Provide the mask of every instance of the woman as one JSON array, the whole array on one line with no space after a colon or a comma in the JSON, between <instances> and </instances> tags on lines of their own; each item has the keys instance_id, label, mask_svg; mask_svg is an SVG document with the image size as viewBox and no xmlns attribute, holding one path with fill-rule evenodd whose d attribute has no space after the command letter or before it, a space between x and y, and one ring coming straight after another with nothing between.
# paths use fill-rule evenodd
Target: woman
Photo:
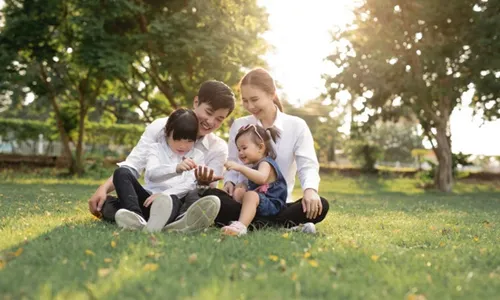
<instances>
[{"instance_id":1,"label":"woman","mask_svg":"<svg viewBox=\"0 0 500 300\"><path fill-rule=\"evenodd\" d=\"M262 217L254 219L253 224L258 226L267 225L276 225L288 227L296 226L300 224L321 222L325 217L329 208L328 202L317 194L320 180L319 173L319 166L314 147L312 135L305 121L297 117L283 113L281 104L276 94L276 87L273 79L267 71L259 67L249 72L241 79L240 86L243 106L251 115L235 120L231 126L229 138L229 155L228 160L238 161L238 152L234 140L239 129L243 126L250 124L257 124L265 128L275 127L281 135L275 146L277 154L276 161L286 180L288 188L288 202L292 201L291 196L295 182L295 176L297 171L303 193L303 197L297 201L287 204L286 208L276 216L268 217ZM233 170L225 174L223 191L209 188L204 194L218 196L221 201L221 208L215 222L220 225L227 225L232 221L238 218L241 208L241 204L233 200L232 196L234 191L245 184L245 177Z\"/></svg>"}]
</instances>

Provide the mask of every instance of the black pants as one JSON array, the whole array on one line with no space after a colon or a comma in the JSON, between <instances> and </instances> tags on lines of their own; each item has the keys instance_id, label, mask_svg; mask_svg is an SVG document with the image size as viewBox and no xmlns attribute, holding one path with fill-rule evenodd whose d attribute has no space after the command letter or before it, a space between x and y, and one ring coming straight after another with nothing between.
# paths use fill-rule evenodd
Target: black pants
<instances>
[{"instance_id":1,"label":"black pants","mask_svg":"<svg viewBox=\"0 0 500 300\"><path fill-rule=\"evenodd\" d=\"M318 223L322 221L327 215L329 208L329 204L327 200L321 197L322 207L322 214L313 219L308 219L303 211L301 199L292 203L288 203L286 208L277 215L276 216L262 217L257 216L252 222L252 225L256 228L271 226L288 228L309 222ZM218 196L221 202L221 207L218 215L215 220L216 225L221 226L228 225L231 221L235 221L239 219L239 217L242 205L232 199L232 197L222 190L218 189L208 189L202 196L213 195Z\"/></svg>"},{"instance_id":2,"label":"black pants","mask_svg":"<svg viewBox=\"0 0 500 300\"><path fill-rule=\"evenodd\" d=\"M151 194L145 190L128 168L121 167L116 169L113 175L113 182L116 191L117 197L109 196L107 198L103 205L101 212L103 216L103 219L111 222L115 222L115 215L118 210L123 208L139 214L141 216L147 221L150 215L150 207L144 207L144 202ZM173 210L168 223L172 221L177 215L182 203L175 195L172 196L173 202Z\"/></svg>"}]
</instances>

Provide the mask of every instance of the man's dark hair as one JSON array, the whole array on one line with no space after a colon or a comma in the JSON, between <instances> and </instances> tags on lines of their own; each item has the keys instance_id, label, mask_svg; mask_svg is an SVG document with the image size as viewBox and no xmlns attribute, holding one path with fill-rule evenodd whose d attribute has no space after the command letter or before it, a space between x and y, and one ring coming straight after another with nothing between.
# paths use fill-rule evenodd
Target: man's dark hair
<instances>
[{"instance_id":1,"label":"man's dark hair","mask_svg":"<svg viewBox=\"0 0 500 300\"><path fill-rule=\"evenodd\" d=\"M220 109L229 109L228 115L231 114L234 109L235 105L235 96L231 88L224 83L220 81L213 80L209 80L204 82L200 87L198 94L198 104L206 103L210 105L214 111Z\"/></svg>"},{"instance_id":2,"label":"man's dark hair","mask_svg":"<svg viewBox=\"0 0 500 300\"><path fill-rule=\"evenodd\" d=\"M184 108L179 108L172 113L168 118L167 122L165 126L165 139L167 140L169 135L173 132L172 138L175 140L180 140L184 139L194 141L196 141L198 132L198 128L199 124L198 119L196 115L192 110Z\"/></svg>"}]
</instances>

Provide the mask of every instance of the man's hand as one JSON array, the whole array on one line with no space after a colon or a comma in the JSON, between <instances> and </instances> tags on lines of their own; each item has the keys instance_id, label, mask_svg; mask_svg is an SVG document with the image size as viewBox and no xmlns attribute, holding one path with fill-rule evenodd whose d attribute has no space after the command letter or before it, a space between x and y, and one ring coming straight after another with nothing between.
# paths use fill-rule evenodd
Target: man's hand
<instances>
[{"instance_id":1,"label":"man's hand","mask_svg":"<svg viewBox=\"0 0 500 300\"><path fill-rule=\"evenodd\" d=\"M145 206L143 207L147 207L151 205L158 195L160 195L159 192L158 194L154 194L148 197L145 201L143 205Z\"/></svg>"},{"instance_id":2,"label":"man's hand","mask_svg":"<svg viewBox=\"0 0 500 300\"><path fill-rule=\"evenodd\" d=\"M302 200L302 204L303 212L305 212L308 219L314 219L320 215L321 215L322 211L322 205L321 200L318 194L315 190L311 189L306 189L303 196Z\"/></svg>"},{"instance_id":3,"label":"man's hand","mask_svg":"<svg viewBox=\"0 0 500 300\"><path fill-rule=\"evenodd\" d=\"M227 170L230 171L228 170L233 170L238 171L240 166L242 166L238 163L233 161L227 161L224 165Z\"/></svg>"},{"instance_id":4,"label":"man's hand","mask_svg":"<svg viewBox=\"0 0 500 300\"><path fill-rule=\"evenodd\" d=\"M196 163L190 158L184 158L182 162L177 165L176 170L177 173L181 173L185 171L189 171L197 167Z\"/></svg>"},{"instance_id":5,"label":"man's hand","mask_svg":"<svg viewBox=\"0 0 500 300\"><path fill-rule=\"evenodd\" d=\"M107 195L106 191L104 189L98 188L96 191L88 201L89 209L90 212L95 216L99 218L103 217L102 216L101 210L104 203L106 201Z\"/></svg>"},{"instance_id":6,"label":"man's hand","mask_svg":"<svg viewBox=\"0 0 500 300\"><path fill-rule=\"evenodd\" d=\"M198 166L195 170L195 176L197 181L199 185L204 185L208 186L211 183L215 181L221 180L224 178L221 176L215 176L214 174L214 170L206 166Z\"/></svg>"}]
</instances>

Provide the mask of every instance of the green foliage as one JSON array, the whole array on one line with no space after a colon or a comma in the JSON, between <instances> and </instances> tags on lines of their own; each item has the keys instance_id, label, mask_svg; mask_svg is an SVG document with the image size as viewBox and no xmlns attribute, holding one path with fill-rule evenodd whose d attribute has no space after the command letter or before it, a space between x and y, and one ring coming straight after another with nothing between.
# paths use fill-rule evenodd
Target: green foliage
<instances>
[{"instance_id":1,"label":"green foliage","mask_svg":"<svg viewBox=\"0 0 500 300\"><path fill-rule=\"evenodd\" d=\"M143 132L144 132L145 126L141 125L127 124L109 124L109 125L97 123L88 123L86 135L86 139L87 143L93 144L104 145L121 145L131 149L139 140Z\"/></svg>"},{"instance_id":2,"label":"green foliage","mask_svg":"<svg viewBox=\"0 0 500 300\"><path fill-rule=\"evenodd\" d=\"M145 129L144 125L124 124L105 124L88 122L85 139L89 144L98 145L119 145L131 148L137 143ZM10 133L6 136L2 136L2 139L7 140L27 141L28 140L38 140L39 134L43 134L45 139L52 141L59 139L55 125L45 122L15 119L8 119L0 118L0 132L5 133Z\"/></svg>"},{"instance_id":3,"label":"green foliage","mask_svg":"<svg viewBox=\"0 0 500 300\"><path fill-rule=\"evenodd\" d=\"M339 68L340 73L327 77L326 87L333 99L340 90L348 90L355 101L364 106L361 112L371 113L368 127L378 119L389 120L397 120L402 117L412 119L417 118L422 126L425 134L435 146L438 159L441 165L438 183L441 189L447 191L451 190L451 146L448 128L450 115L453 110L461 101L461 95L471 87L475 87L475 95L472 105L474 109L486 109L485 118L494 119L500 115L500 94L499 81L493 78L500 68L500 61L497 54L500 48L500 39L498 32L500 2L496 1L484 1L462 0L452 1L438 0L402 1L367 0L354 10L355 20L353 25L343 32L339 31L333 34L339 48L328 58Z\"/></svg>"},{"instance_id":4,"label":"green foliage","mask_svg":"<svg viewBox=\"0 0 500 300\"><path fill-rule=\"evenodd\" d=\"M420 171L417 176L422 186L427 187L435 187L433 183L436 175L437 170L437 166L434 161L428 160L427 159L427 163L431 166L431 169L426 171ZM468 166L474 164L470 161L471 155L460 152L458 153L452 153L452 173L454 178L458 178L460 175L458 171L458 166Z\"/></svg>"},{"instance_id":5,"label":"green foliage","mask_svg":"<svg viewBox=\"0 0 500 300\"><path fill-rule=\"evenodd\" d=\"M4 141L8 140L21 142L23 141L32 140L37 141L40 134L43 134L45 139L50 140L54 140L53 137L55 131L53 127L45 122L27 120L13 119L8 119L0 118L0 131L2 134L2 138Z\"/></svg>"},{"instance_id":6,"label":"green foliage","mask_svg":"<svg viewBox=\"0 0 500 300\"><path fill-rule=\"evenodd\" d=\"M376 172L375 163L384 156L381 147L371 141L359 139L352 139L347 142L346 149L347 153L351 161L360 164L363 171L367 172L372 173Z\"/></svg>"}]
</instances>

